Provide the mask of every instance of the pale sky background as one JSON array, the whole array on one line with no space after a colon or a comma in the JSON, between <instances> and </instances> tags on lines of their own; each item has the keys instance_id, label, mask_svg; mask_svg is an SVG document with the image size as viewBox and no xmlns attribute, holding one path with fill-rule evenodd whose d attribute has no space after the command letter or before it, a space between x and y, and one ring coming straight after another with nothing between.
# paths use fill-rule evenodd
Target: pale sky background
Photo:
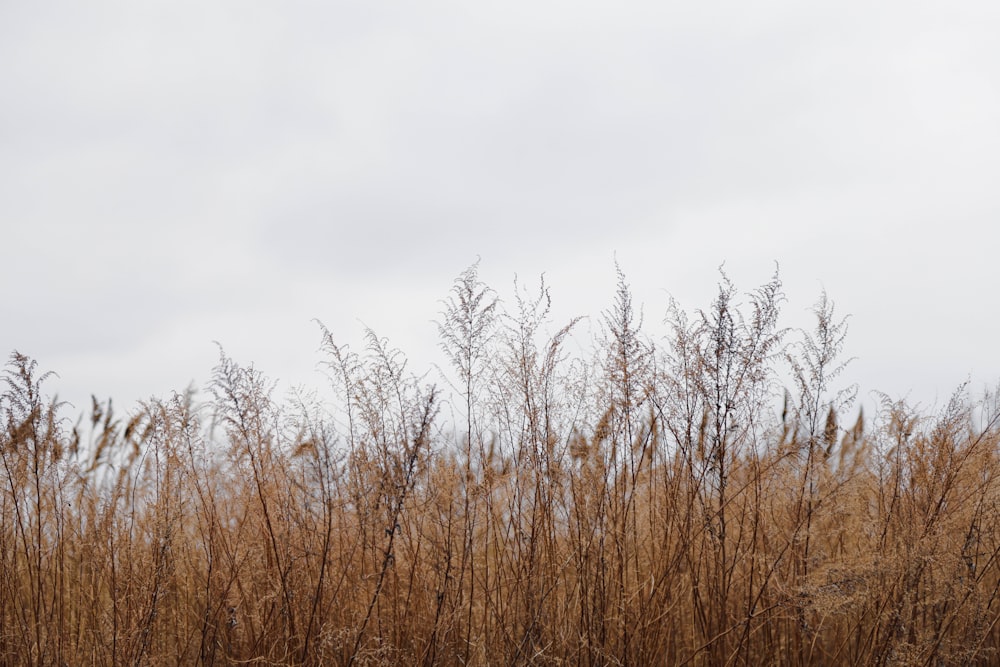
<instances>
[{"instance_id":1,"label":"pale sky background","mask_svg":"<svg viewBox=\"0 0 1000 667\"><path fill-rule=\"evenodd\" d=\"M19 350L60 375L47 386L83 410L92 392L122 405L208 380L220 340L229 354L288 384L320 385L317 317L343 342L360 344L363 321L408 353L415 371L435 360L435 318L456 274L481 256L481 276L504 297L515 273L528 285L544 270L553 292L556 327L573 314L597 316L613 299L616 257L643 305L650 334L660 335L669 294L690 310L710 304L721 263L745 291L766 281L778 261L788 297L786 325L808 324L807 310L823 288L851 320L849 378L862 386L926 403L941 402L967 377L977 390L1000 379L997 249L1000 231L1000 2L615 1L309 2L281 1L53 2L6 0L0 11L0 354Z\"/></svg>"}]
</instances>

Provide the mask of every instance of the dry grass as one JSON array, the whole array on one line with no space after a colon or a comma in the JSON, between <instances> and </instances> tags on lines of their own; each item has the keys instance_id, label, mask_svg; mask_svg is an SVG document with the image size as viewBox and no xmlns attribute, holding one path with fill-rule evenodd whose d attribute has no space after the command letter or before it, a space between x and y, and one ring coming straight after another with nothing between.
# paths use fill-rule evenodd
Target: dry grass
<instances>
[{"instance_id":1,"label":"dry grass","mask_svg":"<svg viewBox=\"0 0 1000 667\"><path fill-rule=\"evenodd\" d=\"M887 398L875 419L849 418L852 391L837 391L846 326L823 296L815 308L816 329L804 335L777 326L782 294L778 277L744 296L724 277L709 309L688 314L672 304L664 338L648 339L621 273L615 301L604 314L590 355L567 352L575 321L547 336L549 292L516 290L508 310L478 278L475 265L459 276L441 312L440 341L451 366L437 389L408 374L403 356L372 333L357 354L323 331L325 365L340 400L331 406L303 396L279 402L262 374L221 354L204 404L187 393L139 406L123 419L95 399L88 422L69 429L33 361L14 352L6 369L0 416L0 663L10 665L165 665L214 664L930 665L995 663L1000 635L1000 411L993 395L973 404L961 390L941 413L928 416Z\"/></svg>"}]
</instances>

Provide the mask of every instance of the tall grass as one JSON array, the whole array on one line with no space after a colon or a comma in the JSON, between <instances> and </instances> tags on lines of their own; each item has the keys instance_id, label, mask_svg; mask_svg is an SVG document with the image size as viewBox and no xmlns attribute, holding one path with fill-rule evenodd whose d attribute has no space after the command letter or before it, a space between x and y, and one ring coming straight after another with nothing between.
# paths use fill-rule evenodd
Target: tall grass
<instances>
[{"instance_id":1,"label":"tall grass","mask_svg":"<svg viewBox=\"0 0 1000 667\"><path fill-rule=\"evenodd\" d=\"M885 397L873 419L851 411L855 389L842 383L846 326L824 294L815 305L813 331L789 331L778 326L783 294L778 276L745 295L723 275L712 304L691 314L670 303L663 336L648 335L620 270L614 302L596 319L598 332L583 346L578 321L551 323L549 289L516 287L508 304L481 282L474 265L460 275L442 306L438 332L447 366L435 387L408 371L405 357L371 331L357 352L322 328L323 366L338 399L325 402L303 392L279 401L262 373L221 353L203 402L190 392L138 405L123 418L95 398L88 418L71 428L34 361L16 352L9 357L0 406L0 663L9 665L418 664L923 665L995 663L1000 635L1000 405L992 394L974 403L961 388L943 410L931 415Z\"/></svg>"}]
</instances>

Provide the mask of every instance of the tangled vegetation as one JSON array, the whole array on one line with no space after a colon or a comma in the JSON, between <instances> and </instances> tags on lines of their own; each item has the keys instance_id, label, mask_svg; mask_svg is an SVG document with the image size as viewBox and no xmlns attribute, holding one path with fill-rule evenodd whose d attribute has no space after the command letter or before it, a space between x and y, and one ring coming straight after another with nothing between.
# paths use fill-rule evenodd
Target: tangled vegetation
<instances>
[{"instance_id":1,"label":"tangled vegetation","mask_svg":"<svg viewBox=\"0 0 1000 667\"><path fill-rule=\"evenodd\" d=\"M408 372L404 356L372 332L357 352L322 330L323 366L339 400L325 402L303 393L279 401L264 375L221 354L204 401L190 391L137 406L123 417L95 398L88 418L72 428L32 359L11 354L0 405L0 662L7 665L376 664L507 665L926 665L995 663L1000 635L1000 409L992 395L973 403L962 389L938 414L927 415L886 397L873 419L852 411L853 389L840 386L846 325L823 295L815 306L815 328L805 333L779 327L782 292L778 276L745 296L723 275L711 307L690 314L671 303L663 337L647 336L623 274L588 353L569 351L576 320L549 331L549 291L515 289L509 304L499 299L471 267L460 275L442 306L438 339L449 363L435 386Z\"/></svg>"}]
</instances>

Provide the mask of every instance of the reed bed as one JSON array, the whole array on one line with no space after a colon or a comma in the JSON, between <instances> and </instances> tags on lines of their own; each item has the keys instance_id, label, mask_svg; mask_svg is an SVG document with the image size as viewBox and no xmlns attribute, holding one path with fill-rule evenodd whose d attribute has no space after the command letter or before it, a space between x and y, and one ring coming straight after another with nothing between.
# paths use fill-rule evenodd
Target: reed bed
<instances>
[{"instance_id":1,"label":"reed bed","mask_svg":"<svg viewBox=\"0 0 1000 667\"><path fill-rule=\"evenodd\" d=\"M587 345L579 345L578 320L552 325L545 283L501 301L471 266L458 277L443 304L438 327L448 369L414 376L401 353L371 331L356 352L322 328L322 364L337 399L321 401L303 392L280 400L264 374L221 353L203 398L189 391L138 405L122 416L98 399L77 425L47 392L52 380L20 352L11 354L0 399L0 663L7 665L941 665L996 664L1000 635L1000 407L992 393L974 402L961 387L946 406L932 415L886 397L870 419L853 407L854 389L843 384L845 325L824 295L817 301L812 331L786 331L778 320L784 299L779 276L744 295L723 274L714 302L691 314L670 303L664 335L648 336L620 270L617 292Z\"/></svg>"}]
</instances>

